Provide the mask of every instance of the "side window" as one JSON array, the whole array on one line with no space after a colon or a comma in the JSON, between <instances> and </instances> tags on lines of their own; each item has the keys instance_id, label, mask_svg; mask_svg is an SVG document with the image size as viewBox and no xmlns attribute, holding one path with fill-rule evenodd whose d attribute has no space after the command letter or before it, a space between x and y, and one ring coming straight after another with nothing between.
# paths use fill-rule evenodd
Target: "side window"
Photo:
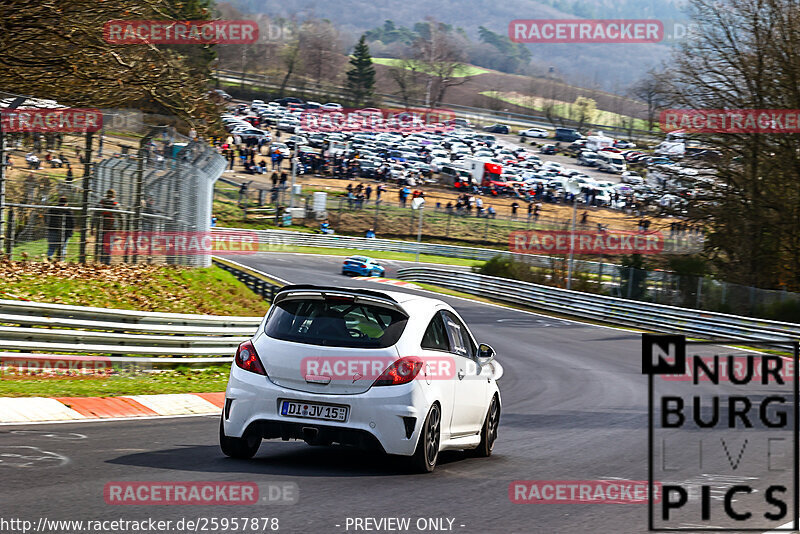
<instances>
[{"instance_id":1,"label":"side window","mask_svg":"<svg viewBox=\"0 0 800 534\"><path fill-rule=\"evenodd\" d=\"M443 319L441 313L437 313L432 319L423 336L421 344L422 348L426 349L446 351L450 350L448 339Z\"/></svg>"},{"instance_id":2,"label":"side window","mask_svg":"<svg viewBox=\"0 0 800 534\"><path fill-rule=\"evenodd\" d=\"M470 358L475 356L477 349L465 325L455 316L449 312L445 312L446 322L447 328L454 353Z\"/></svg>"}]
</instances>

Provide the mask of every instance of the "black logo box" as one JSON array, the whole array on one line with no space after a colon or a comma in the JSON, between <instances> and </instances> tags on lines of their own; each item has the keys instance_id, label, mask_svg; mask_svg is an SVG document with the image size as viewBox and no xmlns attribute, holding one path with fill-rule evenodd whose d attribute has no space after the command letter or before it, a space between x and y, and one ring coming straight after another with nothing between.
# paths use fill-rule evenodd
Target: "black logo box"
<instances>
[{"instance_id":1,"label":"black logo box","mask_svg":"<svg viewBox=\"0 0 800 534\"><path fill-rule=\"evenodd\" d=\"M765 532L765 527L753 528L740 527L736 528L700 527L695 526L684 528L654 528L655 515L653 467L654 459L654 376L659 375L682 375L686 373L687 360L686 355L687 337L683 335L649 334L644 333L642 337L642 373L648 376L648 530L652 532L700 532L704 531L725 532ZM741 339L727 339L723 340L691 341L692 345L733 345L754 347L791 346L793 358L793 392L794 396L793 413L793 446L794 454L793 467L793 500L792 527L785 532L800 531L800 411L800 381L798 381L800 353L800 343L783 340L774 340L756 341ZM653 360L658 353L658 361Z\"/></svg>"}]
</instances>

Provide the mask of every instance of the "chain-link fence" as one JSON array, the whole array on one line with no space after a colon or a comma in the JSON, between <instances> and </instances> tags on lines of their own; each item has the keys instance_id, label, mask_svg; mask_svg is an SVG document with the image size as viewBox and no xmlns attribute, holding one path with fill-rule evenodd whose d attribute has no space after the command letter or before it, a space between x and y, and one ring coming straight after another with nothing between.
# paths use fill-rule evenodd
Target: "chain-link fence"
<instances>
[{"instance_id":1,"label":"chain-link fence","mask_svg":"<svg viewBox=\"0 0 800 534\"><path fill-rule=\"evenodd\" d=\"M415 239L421 233L423 239L444 242L454 241L471 243L477 246L504 247L507 251L512 233L529 230L571 230L572 218L556 219L522 209L515 215L492 212L487 202L482 207L458 208L437 203L432 205L426 202L422 214L417 210L411 209L411 197L404 202L385 196L380 201L352 198L335 197L329 200L328 212L331 225L349 232L363 235L371 228L378 237ZM703 249L703 236L699 232L691 231L671 232L662 233L664 252L694 253ZM598 222L593 212L587 212L586 220L582 222L582 215L576 215L575 227L576 231L623 232L631 233L630 229L613 228L606 223ZM578 212L586 211L579 207Z\"/></svg>"},{"instance_id":2,"label":"chain-link fence","mask_svg":"<svg viewBox=\"0 0 800 534\"><path fill-rule=\"evenodd\" d=\"M141 262L209 266L211 249L203 238L209 235L214 182L224 170L225 160L209 144L181 136L173 128L130 121L116 128L85 135L6 134L6 152L9 156L6 174L5 218L3 252L13 260L99 261L104 263Z\"/></svg>"},{"instance_id":3,"label":"chain-link fence","mask_svg":"<svg viewBox=\"0 0 800 534\"><path fill-rule=\"evenodd\" d=\"M605 293L615 296L675 306L794 322L800 321L800 294L786 291L762 289L713 279L708 277L679 274L665 271L651 271L629 267L614 267L608 270L610 276L605 278L603 286Z\"/></svg>"}]
</instances>

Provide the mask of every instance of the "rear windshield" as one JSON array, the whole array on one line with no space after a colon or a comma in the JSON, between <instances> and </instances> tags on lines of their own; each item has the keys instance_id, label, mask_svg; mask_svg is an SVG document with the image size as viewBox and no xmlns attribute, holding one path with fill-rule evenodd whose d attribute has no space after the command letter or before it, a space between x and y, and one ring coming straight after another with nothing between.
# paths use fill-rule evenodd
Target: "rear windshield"
<instances>
[{"instance_id":1,"label":"rear windshield","mask_svg":"<svg viewBox=\"0 0 800 534\"><path fill-rule=\"evenodd\" d=\"M399 339L407 322L407 317L398 311L380 306L334 301L289 299L277 304L264 330L269 337L281 340L324 346L361 348L384 348L394 345Z\"/></svg>"}]
</instances>

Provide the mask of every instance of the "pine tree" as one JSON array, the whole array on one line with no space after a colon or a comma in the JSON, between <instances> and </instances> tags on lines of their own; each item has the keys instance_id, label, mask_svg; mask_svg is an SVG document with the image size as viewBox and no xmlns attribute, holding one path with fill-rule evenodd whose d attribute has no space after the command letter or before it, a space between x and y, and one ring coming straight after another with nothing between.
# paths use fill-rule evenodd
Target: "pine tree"
<instances>
[{"instance_id":1,"label":"pine tree","mask_svg":"<svg viewBox=\"0 0 800 534\"><path fill-rule=\"evenodd\" d=\"M365 35L362 35L349 61L351 67L346 74L347 78L347 89L352 95L352 99L358 106L372 101L375 81L375 71L370 53L369 48L365 41Z\"/></svg>"}]
</instances>

